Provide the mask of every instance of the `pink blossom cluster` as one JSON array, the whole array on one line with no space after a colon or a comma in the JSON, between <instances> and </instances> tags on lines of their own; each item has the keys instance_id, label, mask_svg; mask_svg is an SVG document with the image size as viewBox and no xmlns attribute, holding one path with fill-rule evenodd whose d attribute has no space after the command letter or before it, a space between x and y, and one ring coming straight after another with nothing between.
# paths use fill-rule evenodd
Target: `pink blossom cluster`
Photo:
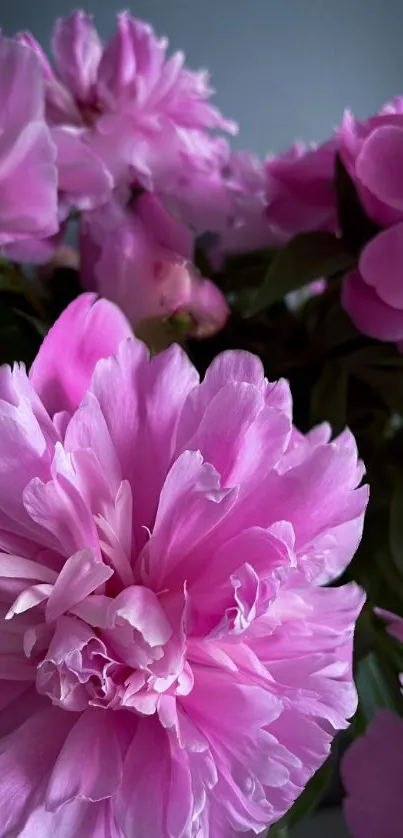
<instances>
[{"instance_id":1,"label":"pink blossom cluster","mask_svg":"<svg viewBox=\"0 0 403 838\"><path fill-rule=\"evenodd\" d=\"M356 584L325 587L345 570L359 542L368 493L353 437L347 430L330 442L330 428L323 424L304 436L293 427L290 392L286 381L267 382L258 358L237 350L218 355L202 381L182 350L176 345L150 360L144 345L133 337L129 324L115 305L86 294L67 308L46 338L28 376L22 365L0 368L0 681L0 836L27 838L224 838L258 834L284 814L329 753L333 736L356 711L356 694L352 677L353 629L364 598Z\"/></svg>"},{"instance_id":2,"label":"pink blossom cluster","mask_svg":"<svg viewBox=\"0 0 403 838\"><path fill-rule=\"evenodd\" d=\"M56 23L51 43L57 74L30 33L22 33L13 40L0 39L0 62L2 66L0 97L2 125L0 183L0 244L11 259L40 263L51 259L62 242L71 213L81 212L81 261L87 266L101 239L100 259L83 271L83 281L89 288L93 282L128 311L135 326L145 313L169 315L183 309L193 316L195 334L209 332L223 325L229 312L224 299L210 281L201 277L193 267L194 231L166 210L161 201L199 184L201 180L214 182L230 152L224 139L211 135L212 130L236 131L236 125L224 119L211 104L207 73L187 71L182 53L166 58L167 40L158 38L149 26L125 13L118 15L116 32L107 44L103 46L90 17L83 12L76 12ZM112 242L117 219L121 227L121 253ZM133 196L143 193L154 199L138 203ZM153 203L153 212L143 210Z\"/></svg>"}]
</instances>

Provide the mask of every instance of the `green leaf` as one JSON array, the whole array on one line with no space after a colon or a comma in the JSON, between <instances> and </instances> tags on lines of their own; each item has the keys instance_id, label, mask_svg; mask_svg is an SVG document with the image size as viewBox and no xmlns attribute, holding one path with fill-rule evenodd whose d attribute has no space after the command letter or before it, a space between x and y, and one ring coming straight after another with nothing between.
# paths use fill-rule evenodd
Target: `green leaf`
<instances>
[{"instance_id":1,"label":"green leaf","mask_svg":"<svg viewBox=\"0 0 403 838\"><path fill-rule=\"evenodd\" d=\"M371 652L359 662L356 677L356 684L359 696L360 706L360 712L366 724L370 722L378 708L388 708L401 714L402 704L398 674L385 658L378 655L374 652Z\"/></svg>"},{"instance_id":2,"label":"green leaf","mask_svg":"<svg viewBox=\"0 0 403 838\"><path fill-rule=\"evenodd\" d=\"M366 382L377 394L388 408L393 412L403 414L403 376L396 373L395 368L387 369L377 365L375 366L364 367L354 371L358 378Z\"/></svg>"},{"instance_id":3,"label":"green leaf","mask_svg":"<svg viewBox=\"0 0 403 838\"><path fill-rule=\"evenodd\" d=\"M276 302L283 299L287 294L319 278L331 276L347 270L355 265L355 259L347 252L344 243L331 233L321 231L297 235L280 250L268 268L263 282L257 293L247 316L252 316Z\"/></svg>"},{"instance_id":4,"label":"green leaf","mask_svg":"<svg viewBox=\"0 0 403 838\"><path fill-rule=\"evenodd\" d=\"M397 569L403 573L403 477L399 476L395 486L392 498L390 510L390 518L389 541L391 553Z\"/></svg>"},{"instance_id":5,"label":"green leaf","mask_svg":"<svg viewBox=\"0 0 403 838\"><path fill-rule=\"evenodd\" d=\"M43 301L37 292L34 282L26 277L20 265L13 264L0 258L0 295L9 294L24 301L24 303L30 307L34 313L40 317L44 317L45 313Z\"/></svg>"},{"instance_id":6,"label":"green leaf","mask_svg":"<svg viewBox=\"0 0 403 838\"><path fill-rule=\"evenodd\" d=\"M287 826L279 824L275 824L267 831L267 838L288 838L289 832Z\"/></svg>"},{"instance_id":7,"label":"green leaf","mask_svg":"<svg viewBox=\"0 0 403 838\"><path fill-rule=\"evenodd\" d=\"M333 757L329 757L319 770L316 772L307 784L304 790L284 817L268 831L269 838L273 837L278 838L283 835L287 836L288 830L292 830L297 823L316 809L322 800L330 784L333 775L334 767ZM284 834L281 830L285 830Z\"/></svg>"},{"instance_id":8,"label":"green leaf","mask_svg":"<svg viewBox=\"0 0 403 838\"><path fill-rule=\"evenodd\" d=\"M381 230L366 214L361 204L355 185L347 171L339 155L337 155L335 166L335 186L337 198L339 222L342 232L343 240L351 253L358 255L364 245Z\"/></svg>"},{"instance_id":9,"label":"green leaf","mask_svg":"<svg viewBox=\"0 0 403 838\"><path fill-rule=\"evenodd\" d=\"M333 361L326 365L320 377L313 388L311 396L311 416L312 424L316 424L325 420L330 423L335 434L342 430L346 423L347 390L348 380L348 373L345 365L340 361Z\"/></svg>"}]
</instances>

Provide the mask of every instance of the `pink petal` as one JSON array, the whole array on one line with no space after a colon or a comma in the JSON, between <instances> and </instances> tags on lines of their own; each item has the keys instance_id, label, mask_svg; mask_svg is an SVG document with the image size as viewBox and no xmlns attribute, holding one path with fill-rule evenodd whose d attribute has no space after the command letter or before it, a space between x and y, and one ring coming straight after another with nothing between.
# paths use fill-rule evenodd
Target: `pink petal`
<instances>
[{"instance_id":1,"label":"pink petal","mask_svg":"<svg viewBox=\"0 0 403 838\"><path fill-rule=\"evenodd\" d=\"M122 755L115 727L113 715L100 710L92 709L81 715L70 731L60 753L52 772L46 794L46 805L52 812L69 801L84 800L95 802L114 796L119 789L122 772Z\"/></svg>"},{"instance_id":2,"label":"pink petal","mask_svg":"<svg viewBox=\"0 0 403 838\"><path fill-rule=\"evenodd\" d=\"M6 553L0 553L0 577L28 579L34 579L38 581L52 583L56 581L57 575L55 571L37 562L17 556L13 556Z\"/></svg>"},{"instance_id":3,"label":"pink petal","mask_svg":"<svg viewBox=\"0 0 403 838\"><path fill-rule=\"evenodd\" d=\"M362 279L358 271L354 271L344 279L342 294L342 303L357 328L364 334L377 339L387 341L398 341L403 339L403 312L383 302L376 292Z\"/></svg>"},{"instance_id":4,"label":"pink petal","mask_svg":"<svg viewBox=\"0 0 403 838\"><path fill-rule=\"evenodd\" d=\"M356 174L363 185L377 198L398 211L403 212L403 186L402 171L403 149L403 128L395 125L381 125L372 131L364 141L356 162Z\"/></svg>"},{"instance_id":5,"label":"pink petal","mask_svg":"<svg viewBox=\"0 0 403 838\"><path fill-rule=\"evenodd\" d=\"M144 345L139 341L131 341L122 346L117 359L111 359L99 365L94 376L92 389L100 405L122 468L122 477L128 480L136 496L136 515L133 522L136 545L139 550L148 537L144 528L152 526L158 503L160 490L173 459L178 415L189 392L198 381L198 375L185 354L177 345L148 361ZM131 454L135 447L136 457ZM150 461L154 465L150 472ZM119 392L119 400L114 396Z\"/></svg>"},{"instance_id":6,"label":"pink petal","mask_svg":"<svg viewBox=\"0 0 403 838\"><path fill-rule=\"evenodd\" d=\"M131 586L122 591L114 600L109 610L109 618L112 625L122 620L127 621L135 630L139 632L147 643L152 647L164 644L169 640L172 634L172 630L161 606L155 594L150 590L141 586Z\"/></svg>"},{"instance_id":7,"label":"pink petal","mask_svg":"<svg viewBox=\"0 0 403 838\"><path fill-rule=\"evenodd\" d=\"M74 723L74 716L52 707L33 715L3 742L0 757L0 803L2 815L2 828L5 834L19 834L24 822L40 795L44 795L47 777L53 766L65 739Z\"/></svg>"},{"instance_id":8,"label":"pink petal","mask_svg":"<svg viewBox=\"0 0 403 838\"><path fill-rule=\"evenodd\" d=\"M144 576L155 587L163 589L170 579L185 580L199 570L193 561L193 554L219 525L236 502L237 489L221 489L218 472L208 463L204 463L199 451L185 451L176 461L169 473L162 490L152 536L145 549L144 562ZM179 576L177 569L180 565Z\"/></svg>"},{"instance_id":9,"label":"pink petal","mask_svg":"<svg viewBox=\"0 0 403 838\"><path fill-rule=\"evenodd\" d=\"M63 196L68 203L81 210L89 210L105 202L110 196L114 182L112 176L101 159L86 142L82 131L64 126L52 128L51 136L57 150L57 161L59 178L58 187Z\"/></svg>"},{"instance_id":10,"label":"pink petal","mask_svg":"<svg viewBox=\"0 0 403 838\"><path fill-rule=\"evenodd\" d=\"M51 235L57 231L57 174L55 166L55 149L43 117L43 88L41 66L34 52L21 44L2 38L0 45L0 100L1 106L0 125L0 195L1 209L0 246L34 236L42 237Z\"/></svg>"},{"instance_id":11,"label":"pink petal","mask_svg":"<svg viewBox=\"0 0 403 838\"><path fill-rule=\"evenodd\" d=\"M52 40L52 51L54 55L58 71L67 86L78 100L83 103L91 95L96 78L98 66L102 53L102 46L96 31L92 23L92 18L83 11L72 12L68 17L57 20L54 28Z\"/></svg>"},{"instance_id":12,"label":"pink petal","mask_svg":"<svg viewBox=\"0 0 403 838\"><path fill-rule=\"evenodd\" d=\"M369 242L361 253L359 264L359 270L364 282L373 288L380 299L392 308L402 310L403 306L402 272L401 268L403 257L403 224L397 224L382 232Z\"/></svg>"},{"instance_id":13,"label":"pink petal","mask_svg":"<svg viewBox=\"0 0 403 838\"><path fill-rule=\"evenodd\" d=\"M99 561L92 550L84 549L67 559L59 575L48 600L45 615L48 622L55 621L64 613L83 600L109 579L113 574L113 570Z\"/></svg>"},{"instance_id":14,"label":"pink petal","mask_svg":"<svg viewBox=\"0 0 403 838\"><path fill-rule=\"evenodd\" d=\"M131 329L121 312L112 304L102 300L96 301L95 295L85 294L79 297L66 309L47 335L31 368L30 379L50 414L67 409L71 410L77 407L89 384L97 361L116 352L120 342L132 336Z\"/></svg>"}]
</instances>

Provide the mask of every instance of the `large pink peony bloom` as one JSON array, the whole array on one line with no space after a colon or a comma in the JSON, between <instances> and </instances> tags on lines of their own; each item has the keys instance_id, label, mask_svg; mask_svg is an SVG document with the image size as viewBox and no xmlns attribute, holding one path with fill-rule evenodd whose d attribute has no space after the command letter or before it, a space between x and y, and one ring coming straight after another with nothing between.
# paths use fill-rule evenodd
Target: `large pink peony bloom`
<instances>
[{"instance_id":1,"label":"large pink peony bloom","mask_svg":"<svg viewBox=\"0 0 403 838\"><path fill-rule=\"evenodd\" d=\"M32 237L41 238L55 233L57 229L57 175L55 163L56 150L44 120L44 97L42 76L39 62L33 53L17 43L0 37L0 247Z\"/></svg>"},{"instance_id":2,"label":"large pink peony bloom","mask_svg":"<svg viewBox=\"0 0 403 838\"><path fill-rule=\"evenodd\" d=\"M333 735L355 711L356 696L351 674L352 634L364 596L355 583L332 589L317 586L320 579L333 578L348 564L360 537L368 490L356 487L364 473L349 432L330 443L326 425L306 437L292 429L290 393L286 382L268 383L255 356L233 351L216 358L201 385L194 368L177 345L149 361L144 345L133 339L121 313L111 304L84 294L67 309L48 335L28 377L22 366L1 369L0 505L1 690L0 804L2 836L85 838L230 838L238 834L257 834L286 811L328 754Z\"/></svg>"},{"instance_id":3,"label":"large pink peony bloom","mask_svg":"<svg viewBox=\"0 0 403 838\"><path fill-rule=\"evenodd\" d=\"M40 47L29 34L22 36L41 57L47 90L47 113L49 122L61 130L68 127L71 133L81 138L104 163L117 181L128 175L129 169L147 186L163 183L187 168L194 169L207 164L212 154L210 128L233 132L237 129L234 124L225 120L208 101L211 94L206 71L192 73L184 67L184 55L176 52L170 59L166 59L167 39L157 37L149 25L135 19L126 11L118 15L116 32L106 46L101 43L90 16L81 10L57 21L53 33L52 48L58 75L54 74Z\"/></svg>"},{"instance_id":4,"label":"large pink peony bloom","mask_svg":"<svg viewBox=\"0 0 403 838\"><path fill-rule=\"evenodd\" d=\"M345 817L354 838L400 838L403 830L403 720L388 710L378 710L365 734L354 742L345 755L342 765L342 776L347 795L344 805ZM379 614L387 619L389 633L403 643L403 618L388 612L379 610ZM403 673L400 678L403 688Z\"/></svg>"},{"instance_id":5,"label":"large pink peony bloom","mask_svg":"<svg viewBox=\"0 0 403 838\"><path fill-rule=\"evenodd\" d=\"M96 291L119 305L135 328L146 318L165 317L184 312L190 314L194 323L192 331L197 336L204 336L215 332L225 324L229 311L225 298L213 283L197 274L191 263L194 247L193 237L188 228L168 213L157 197L147 192L136 199L131 207L123 207L117 197L100 208L82 216L80 242L81 264L81 276L85 289Z\"/></svg>"}]
</instances>

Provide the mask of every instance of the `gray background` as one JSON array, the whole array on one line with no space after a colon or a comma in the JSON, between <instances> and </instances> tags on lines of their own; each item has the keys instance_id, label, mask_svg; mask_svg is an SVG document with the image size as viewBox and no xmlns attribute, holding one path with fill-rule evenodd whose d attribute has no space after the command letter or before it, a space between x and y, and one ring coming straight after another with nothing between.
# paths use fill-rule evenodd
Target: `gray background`
<instances>
[{"instance_id":1,"label":"gray background","mask_svg":"<svg viewBox=\"0 0 403 838\"><path fill-rule=\"evenodd\" d=\"M264 154L284 148L295 139L323 140L340 120L344 108L349 107L360 117L375 111L389 98L403 91L403 0L138 0L129 7L135 15L151 22L159 33L168 35L172 49L184 49L191 68L209 67L217 94L216 101L226 115L238 121L242 127L235 144ZM0 0L0 22L7 35L28 28L47 47L54 16L65 14L75 5L69 0ZM347 834L338 813L321 813L297 830L295 838L342 838ZM112 30L114 13L124 6L125 0L83 0L80 6L95 14L99 30L105 38Z\"/></svg>"}]
</instances>

